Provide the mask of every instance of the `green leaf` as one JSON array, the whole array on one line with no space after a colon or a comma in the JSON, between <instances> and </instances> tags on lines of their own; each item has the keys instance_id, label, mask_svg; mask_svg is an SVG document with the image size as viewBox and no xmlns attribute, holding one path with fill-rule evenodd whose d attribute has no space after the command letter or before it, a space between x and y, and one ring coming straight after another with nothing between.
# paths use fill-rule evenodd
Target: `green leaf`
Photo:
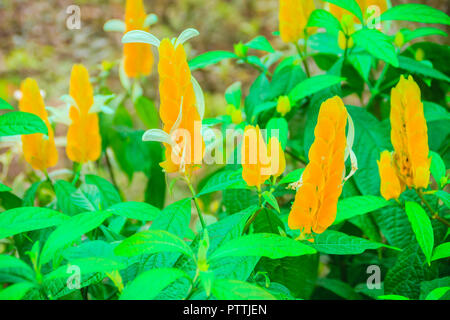
<instances>
[{"instance_id":1,"label":"green leaf","mask_svg":"<svg viewBox=\"0 0 450 320\"><path fill-rule=\"evenodd\" d=\"M394 67L398 67L399 63L397 55L395 48L391 42L389 37L381 32L375 29L369 29L365 28L367 29L362 29L352 34L352 37L356 44L368 52L375 57L384 61L394 66Z\"/></svg>"},{"instance_id":2,"label":"green leaf","mask_svg":"<svg viewBox=\"0 0 450 320\"><path fill-rule=\"evenodd\" d=\"M213 192L220 191L227 189L245 189L249 188L245 182L242 177L242 169L234 170L225 169L218 171L215 175L211 176L204 186L197 195L197 197Z\"/></svg>"},{"instance_id":3,"label":"green leaf","mask_svg":"<svg viewBox=\"0 0 450 320\"><path fill-rule=\"evenodd\" d=\"M269 138L273 136L278 138L283 150L286 148L288 137L289 132L288 129L288 124L285 118L271 118L268 122L266 126L267 134L267 141L269 141Z\"/></svg>"},{"instance_id":4,"label":"green leaf","mask_svg":"<svg viewBox=\"0 0 450 320\"><path fill-rule=\"evenodd\" d=\"M448 277L438 278L428 281L424 281L420 282L420 300L424 300L428 295L431 292L435 289L443 287L449 287L450 285L450 276L446 276Z\"/></svg>"},{"instance_id":5,"label":"green leaf","mask_svg":"<svg viewBox=\"0 0 450 320\"><path fill-rule=\"evenodd\" d=\"M23 135L27 134L42 133L46 135L48 134L48 130L46 124L37 115L27 112L13 111L4 114L0 116L0 136Z\"/></svg>"},{"instance_id":6,"label":"green leaf","mask_svg":"<svg viewBox=\"0 0 450 320\"><path fill-rule=\"evenodd\" d=\"M131 202L124 202L113 205L106 210L108 212L131 219L134 219L144 221L152 221L160 215L161 211L155 207L147 203L130 201Z\"/></svg>"},{"instance_id":7,"label":"green leaf","mask_svg":"<svg viewBox=\"0 0 450 320\"><path fill-rule=\"evenodd\" d=\"M288 184L299 181L303 173L304 169L305 168L299 168L301 169L297 169L289 173L280 180L279 184Z\"/></svg>"},{"instance_id":8,"label":"green leaf","mask_svg":"<svg viewBox=\"0 0 450 320\"><path fill-rule=\"evenodd\" d=\"M379 298L377 299L384 300L409 300L409 298L401 295L382 295L377 297Z\"/></svg>"},{"instance_id":9,"label":"green leaf","mask_svg":"<svg viewBox=\"0 0 450 320\"><path fill-rule=\"evenodd\" d=\"M272 294L258 286L242 281L237 280L223 279L217 279L213 282L212 291L213 295L220 300L277 300Z\"/></svg>"},{"instance_id":10,"label":"green leaf","mask_svg":"<svg viewBox=\"0 0 450 320\"><path fill-rule=\"evenodd\" d=\"M431 157L431 163L430 170L432 175L437 183L439 187L443 187L441 184L441 179L446 177L446 170L444 161L442 159L438 153L431 151L430 150L429 154Z\"/></svg>"},{"instance_id":11,"label":"green leaf","mask_svg":"<svg viewBox=\"0 0 450 320\"><path fill-rule=\"evenodd\" d=\"M7 255L2 254L0 257L0 283L12 283L26 281L35 281L35 274L31 267L21 260L15 257Z\"/></svg>"},{"instance_id":12,"label":"green leaf","mask_svg":"<svg viewBox=\"0 0 450 320\"><path fill-rule=\"evenodd\" d=\"M77 188L70 183L64 180L59 180L54 183L54 188L56 196L57 202L57 206L59 210L71 216L86 211L84 208L82 208L75 204L72 198L72 194L77 193Z\"/></svg>"},{"instance_id":13,"label":"green leaf","mask_svg":"<svg viewBox=\"0 0 450 320\"><path fill-rule=\"evenodd\" d=\"M257 233L236 238L225 243L212 253L209 259L211 261L226 257L252 256L267 257L272 259L276 259L291 256L298 256L306 254L314 254L316 251L310 247L300 242L290 238L268 233Z\"/></svg>"},{"instance_id":14,"label":"green leaf","mask_svg":"<svg viewBox=\"0 0 450 320\"><path fill-rule=\"evenodd\" d=\"M444 202L445 206L448 208L450 208L450 194L447 192L440 190L438 191L437 191L433 194L435 195Z\"/></svg>"},{"instance_id":15,"label":"green leaf","mask_svg":"<svg viewBox=\"0 0 450 320\"><path fill-rule=\"evenodd\" d=\"M323 1L328 2L345 9L350 12L354 14L361 22L362 24L363 20L363 14L359 5L355 0L325 0Z\"/></svg>"},{"instance_id":16,"label":"green leaf","mask_svg":"<svg viewBox=\"0 0 450 320\"><path fill-rule=\"evenodd\" d=\"M52 232L48 238L42 250L40 258L40 264L43 265L52 260L56 252L79 238L84 234L96 228L102 224L105 219L109 217L112 213L98 211L96 212L88 212L79 214L72 217L63 223Z\"/></svg>"},{"instance_id":17,"label":"green leaf","mask_svg":"<svg viewBox=\"0 0 450 320\"><path fill-rule=\"evenodd\" d=\"M191 70L201 69L213 64L215 64L225 59L235 58L239 57L235 54L231 52L227 51L210 51L197 56L189 61L189 66Z\"/></svg>"},{"instance_id":18,"label":"green leaf","mask_svg":"<svg viewBox=\"0 0 450 320\"><path fill-rule=\"evenodd\" d=\"M141 274L125 288L119 300L152 300L165 288L173 282L180 278L184 277L189 278L183 271L172 268L160 268L158 269L152 269Z\"/></svg>"},{"instance_id":19,"label":"green leaf","mask_svg":"<svg viewBox=\"0 0 450 320\"><path fill-rule=\"evenodd\" d=\"M279 213L280 213L280 209L277 200L273 194L267 191L264 191L262 194L263 197L265 201L269 204Z\"/></svg>"},{"instance_id":20,"label":"green leaf","mask_svg":"<svg viewBox=\"0 0 450 320\"><path fill-rule=\"evenodd\" d=\"M449 290L450 292L450 287L440 287L442 288L437 288L430 292L425 299L426 300L440 300Z\"/></svg>"},{"instance_id":21,"label":"green leaf","mask_svg":"<svg viewBox=\"0 0 450 320\"><path fill-rule=\"evenodd\" d=\"M318 280L318 285L328 290L345 299L350 300L362 300L362 297L358 294L355 291L350 285L346 283L336 279L326 278L322 278Z\"/></svg>"},{"instance_id":22,"label":"green leaf","mask_svg":"<svg viewBox=\"0 0 450 320\"><path fill-rule=\"evenodd\" d=\"M405 29L407 28L400 29L404 37L404 42L406 43L417 38L422 37L436 35L444 36L447 37L447 33L440 29L431 27L424 27L422 28L417 28L413 30Z\"/></svg>"},{"instance_id":23,"label":"green leaf","mask_svg":"<svg viewBox=\"0 0 450 320\"><path fill-rule=\"evenodd\" d=\"M57 211L45 208L33 207L22 207L5 211L0 214L0 239L24 232L46 228L58 225L69 219L69 217Z\"/></svg>"},{"instance_id":24,"label":"green leaf","mask_svg":"<svg viewBox=\"0 0 450 320\"><path fill-rule=\"evenodd\" d=\"M437 23L449 25L450 24L450 20L449 16L445 13L441 11L426 5L422 4L401 4L396 6L392 7L385 12L380 17L381 21L397 20L418 22L423 23Z\"/></svg>"},{"instance_id":25,"label":"green leaf","mask_svg":"<svg viewBox=\"0 0 450 320\"><path fill-rule=\"evenodd\" d=\"M326 28L327 32L333 34L337 34L340 29L341 31L341 25L338 19L333 15L329 12L323 9L316 9L310 15L308 20L307 27L313 27Z\"/></svg>"},{"instance_id":26,"label":"green leaf","mask_svg":"<svg viewBox=\"0 0 450 320\"><path fill-rule=\"evenodd\" d=\"M117 189L114 185L107 180L98 176L89 174L90 175L85 175L85 180L86 184L91 184L96 186L100 192L100 209L105 209L117 203L121 202L121 198Z\"/></svg>"},{"instance_id":27,"label":"green leaf","mask_svg":"<svg viewBox=\"0 0 450 320\"><path fill-rule=\"evenodd\" d=\"M0 182L0 192L10 191L13 190L9 187Z\"/></svg>"},{"instance_id":28,"label":"green leaf","mask_svg":"<svg viewBox=\"0 0 450 320\"><path fill-rule=\"evenodd\" d=\"M20 300L25 296L27 292L31 290L32 288L37 287L35 283L27 282L22 282L15 284L11 285L0 291L0 301L3 300Z\"/></svg>"},{"instance_id":29,"label":"green leaf","mask_svg":"<svg viewBox=\"0 0 450 320\"><path fill-rule=\"evenodd\" d=\"M254 38L245 44L248 48L251 48L257 50L265 51L271 53L275 52L275 51L268 40L263 36L261 35Z\"/></svg>"},{"instance_id":30,"label":"green leaf","mask_svg":"<svg viewBox=\"0 0 450 320\"><path fill-rule=\"evenodd\" d=\"M343 199L338 202L336 218L334 224L337 224L341 222L356 216L365 214L371 212L389 205L389 202L382 198L375 196L367 195L365 196L356 196Z\"/></svg>"},{"instance_id":31,"label":"green leaf","mask_svg":"<svg viewBox=\"0 0 450 320\"><path fill-rule=\"evenodd\" d=\"M242 92L241 87L241 82L235 82L227 88L225 92L225 98L228 104L232 104L233 105L237 108L239 109L241 105Z\"/></svg>"},{"instance_id":32,"label":"green leaf","mask_svg":"<svg viewBox=\"0 0 450 320\"><path fill-rule=\"evenodd\" d=\"M415 202L410 201L406 201L405 206L405 210L414 232L417 240L421 248L424 253L429 265L431 261L431 257L434 245L434 237L433 230L430 219L424 209L420 205Z\"/></svg>"},{"instance_id":33,"label":"green leaf","mask_svg":"<svg viewBox=\"0 0 450 320\"><path fill-rule=\"evenodd\" d=\"M164 230L150 230L146 231L140 232L124 240L116 247L114 251L116 255L130 257L143 254L150 254L164 252L177 252L193 258L194 255L190 247L180 238Z\"/></svg>"},{"instance_id":34,"label":"green leaf","mask_svg":"<svg viewBox=\"0 0 450 320\"><path fill-rule=\"evenodd\" d=\"M433 261L441 259L450 257L450 242L446 242L437 246L434 250L433 254L431 258L431 261Z\"/></svg>"},{"instance_id":35,"label":"green leaf","mask_svg":"<svg viewBox=\"0 0 450 320\"><path fill-rule=\"evenodd\" d=\"M338 84L345 79L337 76L324 74L326 75L320 75L309 78L301 82L296 86L292 90L289 94L289 98L292 103L295 103L304 98L308 96L318 92L322 90L337 84Z\"/></svg>"},{"instance_id":36,"label":"green leaf","mask_svg":"<svg viewBox=\"0 0 450 320\"><path fill-rule=\"evenodd\" d=\"M138 115L146 127L148 129L159 128L159 115L155 105L153 101L143 96L141 96L135 101L134 105Z\"/></svg>"},{"instance_id":37,"label":"green leaf","mask_svg":"<svg viewBox=\"0 0 450 320\"><path fill-rule=\"evenodd\" d=\"M275 100L280 96L288 95L291 90L299 83L307 78L305 73L300 65L296 65L293 58L285 58L277 67L272 77L270 84L270 94L268 98L271 100ZM274 101L269 102L275 102L272 107L275 107L277 103Z\"/></svg>"},{"instance_id":38,"label":"green leaf","mask_svg":"<svg viewBox=\"0 0 450 320\"><path fill-rule=\"evenodd\" d=\"M398 248L393 247L385 245L381 243L374 242L361 238L347 235L343 233L336 231L331 230L327 230L321 234L316 235L314 242L311 246L321 253L330 254L344 255L351 254L360 254L369 249L377 249L383 247L399 250Z\"/></svg>"},{"instance_id":39,"label":"green leaf","mask_svg":"<svg viewBox=\"0 0 450 320\"><path fill-rule=\"evenodd\" d=\"M399 68L403 69L415 74L419 74L426 77L433 78L439 80L450 82L450 78L446 76L446 75L424 63L420 61L417 61L411 58L403 56L398 57L399 64Z\"/></svg>"},{"instance_id":40,"label":"green leaf","mask_svg":"<svg viewBox=\"0 0 450 320\"><path fill-rule=\"evenodd\" d=\"M8 102L1 98L0 99L0 110L14 110L14 109Z\"/></svg>"}]
</instances>

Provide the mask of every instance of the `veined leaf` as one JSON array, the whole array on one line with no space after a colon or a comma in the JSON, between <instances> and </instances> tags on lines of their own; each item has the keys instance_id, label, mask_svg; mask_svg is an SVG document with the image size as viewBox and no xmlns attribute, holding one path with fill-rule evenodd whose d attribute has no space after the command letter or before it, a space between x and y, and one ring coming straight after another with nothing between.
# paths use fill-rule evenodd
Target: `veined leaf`
<instances>
[{"instance_id":1,"label":"veined leaf","mask_svg":"<svg viewBox=\"0 0 450 320\"><path fill-rule=\"evenodd\" d=\"M248 48L251 48L257 50L265 51L271 53L275 52L275 51L270 43L264 36L261 35L254 38L245 44Z\"/></svg>"},{"instance_id":2,"label":"veined leaf","mask_svg":"<svg viewBox=\"0 0 450 320\"><path fill-rule=\"evenodd\" d=\"M385 12L380 17L381 21L397 20L418 22L423 23L437 23L449 25L450 24L450 20L449 16L445 13L439 10L423 4L402 4L392 7Z\"/></svg>"},{"instance_id":3,"label":"veined leaf","mask_svg":"<svg viewBox=\"0 0 450 320\"><path fill-rule=\"evenodd\" d=\"M359 215L365 214L376 210L389 205L389 202L382 198L375 196L367 195L365 196L356 196L343 199L338 202L336 218L334 224L337 224L343 221Z\"/></svg>"},{"instance_id":4,"label":"veined leaf","mask_svg":"<svg viewBox=\"0 0 450 320\"><path fill-rule=\"evenodd\" d=\"M289 94L289 98L292 103L295 103L300 100L308 96L318 92L322 90L337 84L344 80L343 78L337 76L324 74L326 75L318 75L307 79L301 82L296 86L292 90Z\"/></svg>"},{"instance_id":5,"label":"veined leaf","mask_svg":"<svg viewBox=\"0 0 450 320\"><path fill-rule=\"evenodd\" d=\"M68 216L57 211L45 208L33 207L20 207L0 213L0 239L24 232L46 228L58 225L69 219Z\"/></svg>"},{"instance_id":6,"label":"veined leaf","mask_svg":"<svg viewBox=\"0 0 450 320\"><path fill-rule=\"evenodd\" d=\"M405 56L399 56L398 58L399 64L399 68L406 70L412 73L416 73L426 77L434 78L435 79L450 82L450 78L444 74L437 70L429 66L424 63Z\"/></svg>"},{"instance_id":7,"label":"veined leaf","mask_svg":"<svg viewBox=\"0 0 450 320\"><path fill-rule=\"evenodd\" d=\"M0 116L0 137L2 136L23 135L28 134L41 133L47 135L48 131L46 124L36 115L28 112L12 111Z\"/></svg>"},{"instance_id":8,"label":"veined leaf","mask_svg":"<svg viewBox=\"0 0 450 320\"><path fill-rule=\"evenodd\" d=\"M33 288L38 286L34 283L30 282L21 282L9 286L4 289L0 291L0 301L3 300L21 300L26 294L29 291Z\"/></svg>"},{"instance_id":9,"label":"veined leaf","mask_svg":"<svg viewBox=\"0 0 450 320\"><path fill-rule=\"evenodd\" d=\"M363 15L360 7L358 3L354 0L325 0L323 1L328 2L345 9L350 12L354 14L361 22L362 24L363 20Z\"/></svg>"},{"instance_id":10,"label":"veined leaf","mask_svg":"<svg viewBox=\"0 0 450 320\"><path fill-rule=\"evenodd\" d=\"M0 283L6 283L28 281L35 281L35 276L34 272L30 266L23 261L19 259L12 256L2 254L0 257Z\"/></svg>"},{"instance_id":11,"label":"veined leaf","mask_svg":"<svg viewBox=\"0 0 450 320\"><path fill-rule=\"evenodd\" d=\"M258 286L242 281L237 280L223 279L216 279L213 283L212 289L212 293L217 299L222 300L277 300L272 294Z\"/></svg>"},{"instance_id":12,"label":"veined leaf","mask_svg":"<svg viewBox=\"0 0 450 320\"><path fill-rule=\"evenodd\" d=\"M210 51L197 56L189 61L189 66L191 70L201 69L213 64L215 64L225 59L236 58L238 58L238 56L232 52L226 51Z\"/></svg>"},{"instance_id":13,"label":"veined leaf","mask_svg":"<svg viewBox=\"0 0 450 320\"><path fill-rule=\"evenodd\" d=\"M130 201L131 202L124 202L115 204L109 207L106 211L117 215L126 217L126 218L139 220L144 221L151 221L158 217L162 213L159 209L147 203Z\"/></svg>"},{"instance_id":14,"label":"veined leaf","mask_svg":"<svg viewBox=\"0 0 450 320\"><path fill-rule=\"evenodd\" d=\"M308 20L307 27L324 27L327 31L328 33L337 34L340 29L341 31L341 25L338 19L331 14L330 12L323 9L315 9L311 14Z\"/></svg>"},{"instance_id":15,"label":"veined leaf","mask_svg":"<svg viewBox=\"0 0 450 320\"><path fill-rule=\"evenodd\" d=\"M442 159L438 153L431 151L430 150L429 154L431 157L431 164L430 169L431 173L438 185L438 186L442 188L443 186L441 183L441 179L446 177L446 170L444 161Z\"/></svg>"},{"instance_id":16,"label":"veined leaf","mask_svg":"<svg viewBox=\"0 0 450 320\"><path fill-rule=\"evenodd\" d=\"M450 287L440 287L442 288L437 288L433 290L429 293L425 299L426 300L440 300L449 290L450 292Z\"/></svg>"},{"instance_id":17,"label":"veined leaf","mask_svg":"<svg viewBox=\"0 0 450 320\"><path fill-rule=\"evenodd\" d=\"M280 213L280 209L277 200L273 194L267 191L264 191L262 195L265 201L269 204L279 213Z\"/></svg>"},{"instance_id":18,"label":"veined leaf","mask_svg":"<svg viewBox=\"0 0 450 320\"><path fill-rule=\"evenodd\" d=\"M209 258L211 261L226 257L251 256L262 256L275 259L291 256L298 256L306 254L314 254L316 251L312 248L300 242L290 238L268 233L257 233L236 238L225 243L213 252Z\"/></svg>"},{"instance_id":19,"label":"veined leaf","mask_svg":"<svg viewBox=\"0 0 450 320\"><path fill-rule=\"evenodd\" d=\"M280 180L279 184L287 184L299 181L303 173L304 169L305 168L299 168L301 169L297 169L289 173Z\"/></svg>"},{"instance_id":20,"label":"veined leaf","mask_svg":"<svg viewBox=\"0 0 450 320\"><path fill-rule=\"evenodd\" d=\"M384 61L394 66L394 67L398 67L399 63L396 51L388 36L379 31L375 29L362 29L351 35L356 44L368 52L375 57Z\"/></svg>"},{"instance_id":21,"label":"veined leaf","mask_svg":"<svg viewBox=\"0 0 450 320\"><path fill-rule=\"evenodd\" d=\"M229 170L225 169L219 171L211 177L197 195L198 196L204 195L212 192L225 190L226 189L249 189L246 183L242 177L242 169L234 170Z\"/></svg>"},{"instance_id":22,"label":"veined leaf","mask_svg":"<svg viewBox=\"0 0 450 320\"><path fill-rule=\"evenodd\" d=\"M450 242L446 242L446 243L441 244L435 248L432 256L431 261L433 261L441 259L450 257Z\"/></svg>"},{"instance_id":23,"label":"veined leaf","mask_svg":"<svg viewBox=\"0 0 450 320\"><path fill-rule=\"evenodd\" d=\"M433 230L430 219L424 209L420 205L415 202L407 201L405 204L405 210L414 232L417 240L428 262L430 265L432 252L434 245L434 237Z\"/></svg>"}]
</instances>

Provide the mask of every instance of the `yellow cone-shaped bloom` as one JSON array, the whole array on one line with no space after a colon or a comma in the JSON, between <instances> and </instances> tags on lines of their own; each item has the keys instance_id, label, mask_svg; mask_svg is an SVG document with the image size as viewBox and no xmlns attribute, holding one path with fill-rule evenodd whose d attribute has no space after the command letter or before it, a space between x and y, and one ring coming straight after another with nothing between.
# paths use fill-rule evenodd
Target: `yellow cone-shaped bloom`
<instances>
[{"instance_id":1,"label":"yellow cone-shaped bloom","mask_svg":"<svg viewBox=\"0 0 450 320\"><path fill-rule=\"evenodd\" d=\"M305 29L310 15L315 8L313 0L280 0L279 17L279 27L281 39L285 42L297 42L299 39L304 38L305 33Z\"/></svg>"},{"instance_id":2,"label":"yellow cone-shaped bloom","mask_svg":"<svg viewBox=\"0 0 450 320\"><path fill-rule=\"evenodd\" d=\"M31 165L33 169L45 171L48 168L56 165L58 158L58 154L55 145L53 130L48 120L48 116L43 99L40 92L37 82L34 79L28 78L21 83L21 90L22 96L19 102L19 109L20 111L32 113L40 117L46 124L48 131L48 137L40 133L26 135L22 135L23 152L26 161Z\"/></svg>"},{"instance_id":3,"label":"yellow cone-shaped bloom","mask_svg":"<svg viewBox=\"0 0 450 320\"><path fill-rule=\"evenodd\" d=\"M391 90L391 110L390 114L391 128L391 141L394 148L394 159L400 178L408 187L421 188L425 188L429 185L430 168L431 158L428 157L429 152L426 120L424 116L423 105L421 101L421 96L420 89L411 76L406 79L401 75L398 85Z\"/></svg>"},{"instance_id":4,"label":"yellow cone-shaped bloom","mask_svg":"<svg viewBox=\"0 0 450 320\"><path fill-rule=\"evenodd\" d=\"M310 234L311 230L316 233L321 233L325 230L334 222L336 215L338 199L342 191L344 168L345 170L345 159L347 111L341 99L337 96L324 101L320 108L317 124L315 128L315 139L309 151L309 162L304 171L302 178L302 183L297 192L295 198L288 220L289 227L292 229L299 229L306 234Z\"/></svg>"},{"instance_id":5,"label":"yellow cone-shaped bloom","mask_svg":"<svg viewBox=\"0 0 450 320\"><path fill-rule=\"evenodd\" d=\"M404 190L405 186L398 178L396 169L390 152L386 150L380 154L380 160L377 161L381 183L380 184L380 192L383 197L387 200L392 199L397 199Z\"/></svg>"},{"instance_id":6,"label":"yellow cone-shaped bloom","mask_svg":"<svg viewBox=\"0 0 450 320\"><path fill-rule=\"evenodd\" d=\"M143 75L145 76L150 74L153 66L154 58L152 53L150 44L140 43L126 43L124 46L124 67L126 75L131 78ZM150 31L148 27L144 27L144 24L146 17L145 9L142 0L127 0L126 3L125 20L126 28L125 33L134 30Z\"/></svg>"},{"instance_id":7,"label":"yellow cone-shaped bloom","mask_svg":"<svg viewBox=\"0 0 450 320\"><path fill-rule=\"evenodd\" d=\"M249 125L245 127L241 151L241 159L243 170L242 175L248 186L255 186L259 188L261 184L262 184L271 176L272 172L271 162L268 153L267 147L258 125L256 127Z\"/></svg>"},{"instance_id":8,"label":"yellow cone-shaped bloom","mask_svg":"<svg viewBox=\"0 0 450 320\"><path fill-rule=\"evenodd\" d=\"M275 177L279 177L285 171L286 165L285 155L280 142L279 141L276 137L271 137L269 141L268 148L268 153L270 158L272 171L271 169L271 175ZM272 154L272 150L277 150L277 154Z\"/></svg>"},{"instance_id":9,"label":"yellow cone-shaped bloom","mask_svg":"<svg viewBox=\"0 0 450 320\"><path fill-rule=\"evenodd\" d=\"M98 113L89 113L94 102L93 93L93 89L89 80L88 70L82 65L78 64L73 66L71 74L69 95L74 99L76 105L71 106L69 115L72 122L68 129L67 138L67 143L66 152L70 160L80 163L84 163L88 161L94 161L99 158L101 151L101 139L99 131Z\"/></svg>"},{"instance_id":10,"label":"yellow cone-shaped bloom","mask_svg":"<svg viewBox=\"0 0 450 320\"><path fill-rule=\"evenodd\" d=\"M166 151L165 150L166 160L160 164L168 173L175 172L185 172L188 176L200 164L203 156L204 146L204 142L201 133L201 119L198 111L196 107L196 99L194 89L191 80L191 73L187 62L186 55L183 45L179 44L175 47L169 39L163 39L159 47L159 58L158 69L160 80L159 88L160 96L160 116L163 123L163 130L170 134L175 125L180 132L184 131L190 136L185 139L180 137L175 141L179 148L180 152L172 151L172 146L165 143ZM181 121L177 122L180 112L181 105Z\"/></svg>"}]
</instances>

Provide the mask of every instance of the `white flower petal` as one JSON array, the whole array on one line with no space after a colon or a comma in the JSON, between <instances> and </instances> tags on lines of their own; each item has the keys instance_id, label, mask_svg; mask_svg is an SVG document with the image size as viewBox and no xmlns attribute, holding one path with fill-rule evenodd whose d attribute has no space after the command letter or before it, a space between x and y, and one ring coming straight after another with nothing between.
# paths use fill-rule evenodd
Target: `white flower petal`
<instances>
[{"instance_id":1,"label":"white flower petal","mask_svg":"<svg viewBox=\"0 0 450 320\"><path fill-rule=\"evenodd\" d=\"M196 29L192 28L187 28L189 29L186 29L180 34L175 43L175 47L176 47L180 44L183 44L190 39L199 35L199 33Z\"/></svg>"},{"instance_id":2,"label":"white flower petal","mask_svg":"<svg viewBox=\"0 0 450 320\"><path fill-rule=\"evenodd\" d=\"M145 43L153 45L157 47L159 47L160 43L159 39L154 36L153 34L140 30L134 30L127 32L122 38L122 43Z\"/></svg>"},{"instance_id":3,"label":"white flower petal","mask_svg":"<svg viewBox=\"0 0 450 320\"><path fill-rule=\"evenodd\" d=\"M144 28L146 28L154 24L158 21L158 18L155 13L154 15L152 12L152 14L148 14L144 22Z\"/></svg>"},{"instance_id":4,"label":"white flower petal","mask_svg":"<svg viewBox=\"0 0 450 320\"><path fill-rule=\"evenodd\" d=\"M174 142L169 134L164 131L160 129L149 129L143 134L142 139L144 141L154 141L166 143L172 145L174 144Z\"/></svg>"},{"instance_id":5,"label":"white flower petal","mask_svg":"<svg viewBox=\"0 0 450 320\"><path fill-rule=\"evenodd\" d=\"M192 76L191 78L191 82L192 82L195 95L196 99L196 104L197 110L199 114L201 119L203 119L205 111L205 104L204 95L202 90L197 80Z\"/></svg>"}]
</instances>

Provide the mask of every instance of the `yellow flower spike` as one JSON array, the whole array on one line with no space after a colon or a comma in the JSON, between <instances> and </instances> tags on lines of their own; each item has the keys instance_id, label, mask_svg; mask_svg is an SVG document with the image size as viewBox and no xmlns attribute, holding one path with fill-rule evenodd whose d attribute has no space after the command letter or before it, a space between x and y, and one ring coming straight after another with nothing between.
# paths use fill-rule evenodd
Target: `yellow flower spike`
<instances>
[{"instance_id":1,"label":"yellow flower spike","mask_svg":"<svg viewBox=\"0 0 450 320\"><path fill-rule=\"evenodd\" d=\"M285 116L291 110L291 106L290 101L288 96L280 96L277 101L277 105L276 110L283 116Z\"/></svg>"},{"instance_id":2,"label":"yellow flower spike","mask_svg":"<svg viewBox=\"0 0 450 320\"><path fill-rule=\"evenodd\" d=\"M66 152L70 160L80 163L84 163L97 160L100 156L101 152L101 139L99 129L98 113L89 113L94 102L93 89L89 79L89 74L87 69L81 64L77 64L72 67L69 92L76 105L71 105L69 115L72 122L69 127L67 135L67 143Z\"/></svg>"},{"instance_id":3,"label":"yellow flower spike","mask_svg":"<svg viewBox=\"0 0 450 320\"><path fill-rule=\"evenodd\" d=\"M348 39L342 31L339 31L338 34L338 45L341 50L345 50L347 48L349 49L353 47L354 46L354 42L351 36L348 37Z\"/></svg>"},{"instance_id":4,"label":"yellow flower spike","mask_svg":"<svg viewBox=\"0 0 450 320\"><path fill-rule=\"evenodd\" d=\"M286 164L285 155L280 142L279 142L278 138L274 137L271 137L269 141L268 148L268 153L270 158L272 171L271 172L272 176L276 177L277 178L285 172ZM272 150L276 150L277 149L276 159L272 154Z\"/></svg>"},{"instance_id":5,"label":"yellow flower spike","mask_svg":"<svg viewBox=\"0 0 450 320\"><path fill-rule=\"evenodd\" d=\"M283 41L287 43L292 42L297 42L299 39L304 38L305 33L305 29L310 15L315 8L313 0L280 0L279 17L279 25L280 35Z\"/></svg>"},{"instance_id":6,"label":"yellow flower spike","mask_svg":"<svg viewBox=\"0 0 450 320\"><path fill-rule=\"evenodd\" d=\"M387 200L392 199L397 199L404 190L405 186L398 178L396 169L390 152L386 150L380 154L380 160L377 161L381 183L380 184L380 192L383 197Z\"/></svg>"},{"instance_id":7,"label":"yellow flower spike","mask_svg":"<svg viewBox=\"0 0 450 320\"><path fill-rule=\"evenodd\" d=\"M266 143L263 138L258 125L255 127L251 125L247 125L245 128L241 150L241 159L243 170L242 175L248 186L255 186L258 188L271 176L272 170L270 160L268 156Z\"/></svg>"},{"instance_id":8,"label":"yellow flower spike","mask_svg":"<svg viewBox=\"0 0 450 320\"><path fill-rule=\"evenodd\" d=\"M159 165L164 168L166 172L185 172L186 175L190 176L192 172L201 162L205 145L201 133L201 117L196 106L198 102L194 90L191 73L188 64L186 54L182 43L175 45L168 39L163 39L159 46L159 58L158 69L160 80L159 88L160 96L160 116L164 125L163 129L166 133L171 134L175 128L190 134L187 139L180 137L174 142L180 148L172 153L172 145L165 143L166 151L165 150L166 160Z\"/></svg>"},{"instance_id":9,"label":"yellow flower spike","mask_svg":"<svg viewBox=\"0 0 450 320\"><path fill-rule=\"evenodd\" d=\"M124 69L127 76L131 78L137 77L142 75L145 76L150 75L154 61L153 53L152 53L150 45L145 43L125 43L123 51L124 55ZM125 20L126 28L125 33L132 30L138 30L149 31L149 27L144 27L146 16L143 0L126 0Z\"/></svg>"},{"instance_id":10,"label":"yellow flower spike","mask_svg":"<svg viewBox=\"0 0 450 320\"><path fill-rule=\"evenodd\" d=\"M300 229L304 234L317 233L322 233L335 221L338 199L342 191L343 181L345 169L345 152L347 145L346 131L346 126L348 115L342 100L336 96L323 102L320 108L317 124L314 131L315 139L309 151L309 157L310 161L306 167L302 176L301 184L297 191L291 211L288 218L288 224L291 229Z\"/></svg>"},{"instance_id":11,"label":"yellow flower spike","mask_svg":"<svg viewBox=\"0 0 450 320\"><path fill-rule=\"evenodd\" d=\"M400 177L405 184L411 188L426 188L429 182L431 158L428 157L429 151L428 143L427 126L424 114L420 89L411 76L406 79L402 75L398 84L391 91L391 110L390 114L391 128L391 141L394 148L394 160Z\"/></svg>"},{"instance_id":12,"label":"yellow flower spike","mask_svg":"<svg viewBox=\"0 0 450 320\"><path fill-rule=\"evenodd\" d=\"M236 108L232 111L231 118L233 123L235 124L239 124L243 121L242 112L240 109Z\"/></svg>"},{"instance_id":13,"label":"yellow flower spike","mask_svg":"<svg viewBox=\"0 0 450 320\"><path fill-rule=\"evenodd\" d=\"M40 117L46 124L48 130L48 134L47 138L44 134L38 133L21 136L25 160L31 165L33 169L44 171L48 168L56 165L58 158L58 153L55 144L53 130L48 120L48 116L43 99L40 92L37 82L34 79L28 78L21 83L21 91L22 95L19 104L19 109L20 111L32 113Z\"/></svg>"}]
</instances>

